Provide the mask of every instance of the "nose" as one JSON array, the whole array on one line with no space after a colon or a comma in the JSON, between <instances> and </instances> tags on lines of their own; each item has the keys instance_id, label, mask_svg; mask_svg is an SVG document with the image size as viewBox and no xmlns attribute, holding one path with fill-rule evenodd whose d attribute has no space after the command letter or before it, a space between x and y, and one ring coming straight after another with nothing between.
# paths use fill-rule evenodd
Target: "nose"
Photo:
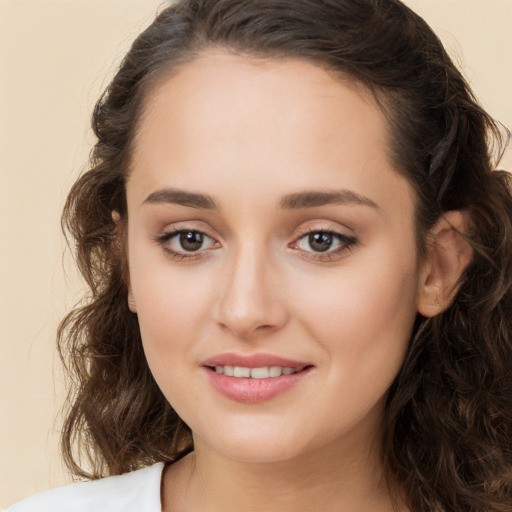
<instances>
[{"instance_id":1,"label":"nose","mask_svg":"<svg viewBox=\"0 0 512 512\"><path fill-rule=\"evenodd\" d=\"M258 251L247 248L233 256L226 269L222 287L219 291L218 310L218 322L222 328L228 330L237 338L247 340L263 334L273 332L282 328L288 322L288 314L284 298L284 284L278 268L270 260L263 251Z\"/></svg>"}]
</instances>

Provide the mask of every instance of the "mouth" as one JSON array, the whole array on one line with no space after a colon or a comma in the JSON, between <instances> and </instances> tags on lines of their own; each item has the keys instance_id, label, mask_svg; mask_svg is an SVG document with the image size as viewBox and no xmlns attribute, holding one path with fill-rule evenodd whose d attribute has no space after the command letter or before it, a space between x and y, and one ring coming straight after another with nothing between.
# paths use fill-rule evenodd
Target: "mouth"
<instances>
[{"instance_id":1,"label":"mouth","mask_svg":"<svg viewBox=\"0 0 512 512\"><path fill-rule=\"evenodd\" d=\"M296 386L310 375L315 365L264 354L243 355L237 354L222 354L202 362L202 366L211 385L215 390L228 399L245 404L254 404L270 400Z\"/></svg>"},{"instance_id":2,"label":"mouth","mask_svg":"<svg viewBox=\"0 0 512 512\"><path fill-rule=\"evenodd\" d=\"M299 367L279 366L246 367L242 366L219 365L213 366L207 366L208 369L218 374L222 374L230 377L239 378L262 379L269 379L296 374L305 370L306 369L311 367L311 365L307 365Z\"/></svg>"}]
</instances>

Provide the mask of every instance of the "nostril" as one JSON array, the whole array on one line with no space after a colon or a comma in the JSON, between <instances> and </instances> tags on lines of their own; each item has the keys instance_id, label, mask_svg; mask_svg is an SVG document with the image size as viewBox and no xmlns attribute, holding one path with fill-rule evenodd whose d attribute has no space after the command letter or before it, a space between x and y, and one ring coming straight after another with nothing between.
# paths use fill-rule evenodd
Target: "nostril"
<instances>
[{"instance_id":1,"label":"nostril","mask_svg":"<svg viewBox=\"0 0 512 512\"><path fill-rule=\"evenodd\" d=\"M275 329L275 326L268 324L264 325L263 325L256 327L255 331L262 330L270 330Z\"/></svg>"}]
</instances>

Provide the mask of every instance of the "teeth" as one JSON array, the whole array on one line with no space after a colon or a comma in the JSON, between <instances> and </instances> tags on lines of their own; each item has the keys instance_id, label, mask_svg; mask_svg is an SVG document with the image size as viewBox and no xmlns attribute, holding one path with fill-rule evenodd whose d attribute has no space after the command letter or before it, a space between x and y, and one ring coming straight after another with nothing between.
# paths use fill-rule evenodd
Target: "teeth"
<instances>
[{"instance_id":1,"label":"teeth","mask_svg":"<svg viewBox=\"0 0 512 512\"><path fill-rule=\"evenodd\" d=\"M250 370L250 374L251 378L256 379L264 379L269 377L269 369L268 367L265 367L261 368L253 368Z\"/></svg>"},{"instance_id":2,"label":"teeth","mask_svg":"<svg viewBox=\"0 0 512 512\"><path fill-rule=\"evenodd\" d=\"M277 377L281 376L282 372L282 368L277 366L273 366L269 368L269 376L272 377Z\"/></svg>"},{"instance_id":3,"label":"teeth","mask_svg":"<svg viewBox=\"0 0 512 512\"><path fill-rule=\"evenodd\" d=\"M234 369L233 376L236 377L246 377L246 378L250 377L251 370L250 369L245 367L241 367L235 366Z\"/></svg>"},{"instance_id":4,"label":"teeth","mask_svg":"<svg viewBox=\"0 0 512 512\"><path fill-rule=\"evenodd\" d=\"M275 366L267 367L253 368L234 366L215 366L215 372L217 373L239 378L244 378L263 379L277 377L284 375L290 375L298 372L304 369L304 367L299 368L283 367Z\"/></svg>"}]
</instances>

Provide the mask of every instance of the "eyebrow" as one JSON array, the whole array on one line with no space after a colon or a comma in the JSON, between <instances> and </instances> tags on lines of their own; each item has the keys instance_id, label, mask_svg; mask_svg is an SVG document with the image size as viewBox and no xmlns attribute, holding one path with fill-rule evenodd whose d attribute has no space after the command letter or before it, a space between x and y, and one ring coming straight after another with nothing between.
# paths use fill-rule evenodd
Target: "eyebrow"
<instances>
[{"instance_id":1,"label":"eyebrow","mask_svg":"<svg viewBox=\"0 0 512 512\"><path fill-rule=\"evenodd\" d=\"M217 205L211 197L207 195L172 189L163 189L151 193L142 204L151 204L166 203L175 204L183 206L201 209L210 209L208 210L218 209Z\"/></svg>"},{"instance_id":2,"label":"eyebrow","mask_svg":"<svg viewBox=\"0 0 512 512\"><path fill-rule=\"evenodd\" d=\"M281 208L295 210L300 209L311 208L333 204L353 204L367 206L380 210L380 208L375 202L364 196L348 190L336 190L334 191L307 191L289 194L283 197L280 202ZM153 204L166 203L201 209L215 210L219 209L213 198L205 194L194 193L175 189L161 189L150 194L142 204Z\"/></svg>"},{"instance_id":3,"label":"eyebrow","mask_svg":"<svg viewBox=\"0 0 512 512\"><path fill-rule=\"evenodd\" d=\"M336 190L334 191L308 191L290 194L283 197L280 203L281 207L285 209L296 209L311 208L333 204L352 204L368 206L380 210L380 208L375 202L368 198L348 190Z\"/></svg>"}]
</instances>

